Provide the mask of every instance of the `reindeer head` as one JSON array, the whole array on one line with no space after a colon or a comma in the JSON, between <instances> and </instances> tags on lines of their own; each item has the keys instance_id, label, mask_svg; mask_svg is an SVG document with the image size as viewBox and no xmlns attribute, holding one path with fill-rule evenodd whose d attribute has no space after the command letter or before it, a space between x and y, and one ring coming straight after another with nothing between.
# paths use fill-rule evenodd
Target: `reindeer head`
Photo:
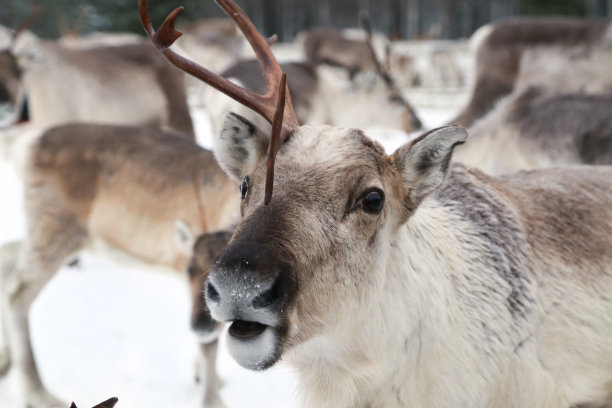
<instances>
[{"instance_id":1,"label":"reindeer head","mask_svg":"<svg viewBox=\"0 0 612 408\"><path fill-rule=\"evenodd\" d=\"M299 126L280 149L276 161L274 196L268 206L264 205L265 164L263 147L270 138L238 116L229 114L220 138L224 147L218 150L219 161L225 163L233 179L241 178L242 218L230 244L213 265L206 290L207 303L215 319L230 322L228 341L230 353L244 367L262 370L277 361L284 352L321 334L328 334L346 323L338 321L338 316L360 315L359 309L370 307L385 277L383 272L398 230L409 218L423 199L443 182L453 147L466 139L465 129L448 127L435 130L402 147L392 155L386 155L381 146L356 129L343 129L321 126ZM342 308L351 308L345 313L341 313Z\"/></svg>"},{"instance_id":2,"label":"reindeer head","mask_svg":"<svg viewBox=\"0 0 612 408\"><path fill-rule=\"evenodd\" d=\"M215 259L226 247L233 233L225 230L213 233L205 234L197 238L193 250L193 255L188 269L188 273L192 298L191 327L202 343L206 343L215 338L220 327L218 323L213 320L205 303L203 289L206 287L209 271Z\"/></svg>"},{"instance_id":3,"label":"reindeer head","mask_svg":"<svg viewBox=\"0 0 612 408\"><path fill-rule=\"evenodd\" d=\"M289 113L282 132L264 133L243 118L230 113L219 137L215 154L225 171L240 184L242 218L227 249L218 257L211 270L205 290L208 307L216 320L230 322L228 341L230 353L243 366L252 369L264 369L275 363L285 352L322 334L333 332L339 324L340 309L351 307L351 314L359 314L359 308L371 307L371 301L385 279L384 270L400 227L409 219L423 199L443 182L454 146L465 141L466 131L459 127L446 127L427 133L388 156L379 145L359 130L319 126L298 126L293 113L280 103L273 109L256 108L280 131L279 113ZM267 73L269 94L281 101L285 87L282 75ZM219 3L241 28L251 24L233 2L224 0ZM274 59L264 39L252 28L247 35L249 42L259 44L256 53ZM194 66L181 62L173 52L168 59L188 70ZM211 72L198 70L201 77L215 86ZM223 84L218 88L229 94L233 93L231 85ZM280 76L277 93L271 81ZM164 24L158 32L173 32ZM279 71L275 60L267 66ZM272 179L275 186L274 196L270 195ZM271 165L277 171L271 176Z\"/></svg>"}]
</instances>

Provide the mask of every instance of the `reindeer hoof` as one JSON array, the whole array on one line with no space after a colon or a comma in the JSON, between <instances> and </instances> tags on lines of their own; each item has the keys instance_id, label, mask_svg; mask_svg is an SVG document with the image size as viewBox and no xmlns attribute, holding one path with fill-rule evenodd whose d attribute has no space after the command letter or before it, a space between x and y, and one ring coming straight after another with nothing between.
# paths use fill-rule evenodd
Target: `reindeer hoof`
<instances>
[{"instance_id":1,"label":"reindeer hoof","mask_svg":"<svg viewBox=\"0 0 612 408\"><path fill-rule=\"evenodd\" d=\"M8 372L11 366L11 361L10 354L8 348L3 348L0 352L0 377L1 377L5 376Z\"/></svg>"},{"instance_id":2,"label":"reindeer hoof","mask_svg":"<svg viewBox=\"0 0 612 408\"><path fill-rule=\"evenodd\" d=\"M65 408L70 405L61 401L49 393L45 391L40 391L36 392L29 393L25 398L24 408Z\"/></svg>"}]
</instances>

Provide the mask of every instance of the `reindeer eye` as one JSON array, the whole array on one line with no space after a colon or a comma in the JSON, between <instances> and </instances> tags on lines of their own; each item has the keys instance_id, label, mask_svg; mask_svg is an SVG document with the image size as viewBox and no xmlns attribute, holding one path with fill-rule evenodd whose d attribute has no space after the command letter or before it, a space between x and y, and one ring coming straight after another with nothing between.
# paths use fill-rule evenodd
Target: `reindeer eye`
<instances>
[{"instance_id":1,"label":"reindeer eye","mask_svg":"<svg viewBox=\"0 0 612 408\"><path fill-rule=\"evenodd\" d=\"M384 193L378 189L373 189L367 192L366 192L362 201L362 209L368 212L373 213L378 213L382 210L384 201Z\"/></svg>"},{"instance_id":2,"label":"reindeer eye","mask_svg":"<svg viewBox=\"0 0 612 408\"><path fill-rule=\"evenodd\" d=\"M248 183L249 179L248 176L245 176L242 181L239 188L241 195L241 199L243 200L247 197L248 191Z\"/></svg>"}]
</instances>

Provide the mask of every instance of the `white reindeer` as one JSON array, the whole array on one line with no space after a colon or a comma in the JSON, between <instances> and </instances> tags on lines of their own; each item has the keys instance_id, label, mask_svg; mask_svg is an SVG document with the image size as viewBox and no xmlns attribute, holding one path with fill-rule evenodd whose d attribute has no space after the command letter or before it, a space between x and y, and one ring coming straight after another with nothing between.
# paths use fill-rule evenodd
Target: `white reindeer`
<instances>
[{"instance_id":1,"label":"white reindeer","mask_svg":"<svg viewBox=\"0 0 612 408\"><path fill-rule=\"evenodd\" d=\"M146 0L140 0L141 18L153 41L170 61L253 108L273 125L272 137L236 115L229 115L215 152L221 165L235 181L240 181L242 218L227 249L219 256L210 273L206 289L207 303L215 320L230 322L228 341L229 353L244 367L262 371L281 360L297 369L304 407L567 407L578 404L612 404L612 355L609 351L612 323L612 167L573 167L527 172L496 178L463 166L450 164L453 147L466 141L466 130L455 126L441 128L422 135L390 155L358 129L343 129L326 126L299 126L286 91L285 77L263 38L232 0L218 1L225 11L235 19L257 52L268 83L268 92L264 97L246 92L183 59L168 48L177 34L173 28L176 11L155 34L146 14Z\"/></svg>"}]
</instances>

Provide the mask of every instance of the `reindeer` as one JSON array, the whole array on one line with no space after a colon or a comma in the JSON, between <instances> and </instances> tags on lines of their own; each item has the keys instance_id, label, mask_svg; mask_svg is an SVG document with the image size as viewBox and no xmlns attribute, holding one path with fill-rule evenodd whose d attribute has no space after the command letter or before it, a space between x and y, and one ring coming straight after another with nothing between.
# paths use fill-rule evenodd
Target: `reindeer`
<instances>
[{"instance_id":1,"label":"reindeer","mask_svg":"<svg viewBox=\"0 0 612 408\"><path fill-rule=\"evenodd\" d=\"M585 20L565 18L515 18L487 25L477 31L472 38L473 46L476 50L476 78L470 102L451 123L470 126L494 107L497 101L518 87L524 88L535 85L547 85L564 92L587 90L591 89L595 92L612 91L612 83L609 78L609 68L612 63L611 41L612 37L612 27L609 20Z\"/></svg>"},{"instance_id":2,"label":"reindeer","mask_svg":"<svg viewBox=\"0 0 612 408\"><path fill-rule=\"evenodd\" d=\"M531 86L523 90L514 92L499 102L495 109L479 120L470 129L470 142L458 148L454 158L458 161L478 168L489 174L501 174L521 170L575 164L612 164L612 94L559 93L546 87Z\"/></svg>"},{"instance_id":3,"label":"reindeer","mask_svg":"<svg viewBox=\"0 0 612 408\"><path fill-rule=\"evenodd\" d=\"M290 62L281 64L282 69L288 73L288 86L295 98L293 102L300 121L341 126L382 127L402 130L407 133L420 129L422 124L411 104L406 100L391 74L388 63L378 59L375 49L372 31L368 21L363 20L366 36L364 40L352 40L354 44L359 44L360 49L366 52L364 60L371 61L371 66L361 68L372 72L357 73L362 69L355 72L350 81L338 77L334 71L310 62ZM210 89L206 96L215 134L221 130L223 119L228 112L235 112L262 127L268 126L249 110L220 95ZM260 93L265 91L266 84L262 75L257 69L257 60L244 60L232 65L220 75L236 81L250 91ZM314 30L308 33L319 33Z\"/></svg>"},{"instance_id":4,"label":"reindeer","mask_svg":"<svg viewBox=\"0 0 612 408\"><path fill-rule=\"evenodd\" d=\"M351 81L339 77L331 70L325 67L317 67L305 62L287 62L280 65L288 75L288 87L294 96L294 105L299 119L306 122L346 126L356 123L363 127L381 127L400 130L408 133L421 128L422 124L411 104L403 97L401 90L394 85L390 87L380 75L359 74ZM206 105L211 117L214 133L218 133L222 127L224 117L230 112L236 113L263 128L268 125L249 110L209 88L206 94ZM240 84L250 91L257 92L265 91L266 84L258 69L257 60L242 60L221 73L222 76Z\"/></svg>"},{"instance_id":5,"label":"reindeer","mask_svg":"<svg viewBox=\"0 0 612 408\"><path fill-rule=\"evenodd\" d=\"M233 0L219 0L222 9L234 19L256 51L269 87L265 96L250 93L179 56L169 48L178 35L173 26L180 9L175 10L155 33L146 13L146 0L139 0L141 19L154 43L169 61L257 111L273 126L271 136L236 115L229 115L214 154L232 179L240 182L241 218L228 247L215 261L206 284L206 301L214 319L228 323L228 351L239 364L253 370L264 370L281 360L294 367L300 377L304 407L567 407L577 404L612 403L612 356L609 352L612 321L612 167L570 167L524 172L497 178L451 162L453 148L466 141L467 133L463 127L447 126L421 135L388 156L380 145L359 130L318 125L299 125L286 89L286 79L265 41Z\"/></svg>"},{"instance_id":6,"label":"reindeer","mask_svg":"<svg viewBox=\"0 0 612 408\"><path fill-rule=\"evenodd\" d=\"M243 52L244 40L230 19L208 19L189 23L182 27L185 33L178 42L182 49L200 64L210 67L214 72L220 72L239 60Z\"/></svg>"},{"instance_id":7,"label":"reindeer","mask_svg":"<svg viewBox=\"0 0 612 408\"><path fill-rule=\"evenodd\" d=\"M217 165L212 153L175 134L152 128L86 124L73 124L55 127L31 139L23 170L27 227L27 237L23 243L9 245L0 254L4 265L1 276L0 293L3 327L7 344L0 348L0 372L6 372L12 363L24 400L24 408L67 407L43 387L32 352L28 324L28 310L39 292L60 267L84 248L111 249L147 263L189 273L192 283L194 303L191 322L206 357L201 378L205 383L204 405L208 407L222 407L218 392L220 383L214 370L217 326L211 319L201 300L203 273L207 271L214 258L201 253L191 261L191 256L197 236L233 225L238 215L239 199L235 193L236 186ZM216 236L197 240L198 249L220 250L220 238Z\"/></svg>"},{"instance_id":8,"label":"reindeer","mask_svg":"<svg viewBox=\"0 0 612 408\"><path fill-rule=\"evenodd\" d=\"M376 71L379 63L375 53L371 52L374 40L378 48L384 47L388 58L390 54L390 49L386 40L380 35L376 35L376 41L372 37L370 26L365 16L362 20L368 32L367 37L356 35L351 36L345 31L327 27L317 27L298 33L296 41L301 45L307 62L316 65L324 64L343 68L347 71L351 79L361 71ZM385 45L380 46L381 42Z\"/></svg>"},{"instance_id":9,"label":"reindeer","mask_svg":"<svg viewBox=\"0 0 612 408\"><path fill-rule=\"evenodd\" d=\"M40 40L29 46L9 48L0 54L0 88L8 89L4 94L4 119L0 118L0 122L15 122L27 106L29 118L41 128L48 128L55 125L76 122L155 125L172 129L190 138L194 139L194 132L187 104L183 75L167 65L149 44L144 42L119 46L96 47L89 49L76 49L62 46L54 42ZM68 94L71 98L62 98Z\"/></svg>"}]
</instances>

